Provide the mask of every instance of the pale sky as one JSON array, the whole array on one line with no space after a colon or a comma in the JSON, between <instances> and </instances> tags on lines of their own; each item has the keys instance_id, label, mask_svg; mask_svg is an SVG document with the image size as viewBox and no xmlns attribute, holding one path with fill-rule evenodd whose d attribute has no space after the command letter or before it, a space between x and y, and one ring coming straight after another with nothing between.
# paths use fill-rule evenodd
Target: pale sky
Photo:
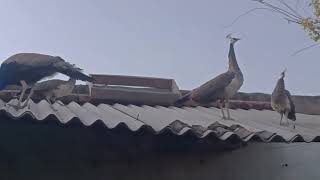
<instances>
[{"instance_id":1,"label":"pale sky","mask_svg":"<svg viewBox=\"0 0 320 180\"><path fill-rule=\"evenodd\" d=\"M180 89L192 89L221 73L227 70L228 41L224 37L229 33L233 33L243 39L236 44L235 49L239 64L243 72L245 81L240 91L251 92L262 92L271 93L281 71L287 67L287 88L294 94L320 95L320 85L318 76L320 63L319 57L320 53L319 47L313 48L295 56L291 55L296 51L313 43L301 27L292 24L288 24L282 19L271 13L262 11L253 13L242 18L230 28L226 28L237 16L256 6L251 0L68 0L30 0L26 1L16 0L2 0L0 8L0 21L1 25L0 42L0 57L3 61L8 57L19 52L34 52L60 56L84 69L88 73L94 73L158 77L175 79Z\"/></svg>"}]
</instances>

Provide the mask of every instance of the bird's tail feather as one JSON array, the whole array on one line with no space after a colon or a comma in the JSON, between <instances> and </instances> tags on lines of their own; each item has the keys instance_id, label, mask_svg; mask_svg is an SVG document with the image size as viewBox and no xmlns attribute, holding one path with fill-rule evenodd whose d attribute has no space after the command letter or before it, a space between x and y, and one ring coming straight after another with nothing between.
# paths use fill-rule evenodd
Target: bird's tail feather
<instances>
[{"instance_id":1,"label":"bird's tail feather","mask_svg":"<svg viewBox=\"0 0 320 180\"><path fill-rule=\"evenodd\" d=\"M182 107L184 104L185 103L190 100L190 94L189 93L185 95L179 99L173 104L178 107Z\"/></svg>"},{"instance_id":2,"label":"bird's tail feather","mask_svg":"<svg viewBox=\"0 0 320 180\"><path fill-rule=\"evenodd\" d=\"M81 69L77 67L73 64L71 64L65 61L61 61L53 65L57 68L58 72L59 72L68 76L75 79L84 81L93 82L93 78L83 73Z\"/></svg>"},{"instance_id":3,"label":"bird's tail feather","mask_svg":"<svg viewBox=\"0 0 320 180\"><path fill-rule=\"evenodd\" d=\"M290 119L294 121L296 120L296 117L295 112L292 111L288 113L288 119Z\"/></svg>"}]
</instances>

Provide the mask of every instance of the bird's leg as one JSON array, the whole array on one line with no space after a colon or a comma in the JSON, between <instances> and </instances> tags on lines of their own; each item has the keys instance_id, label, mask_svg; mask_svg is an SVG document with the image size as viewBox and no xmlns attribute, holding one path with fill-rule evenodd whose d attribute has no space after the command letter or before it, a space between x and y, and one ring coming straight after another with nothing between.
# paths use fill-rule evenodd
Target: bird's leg
<instances>
[{"instance_id":1,"label":"bird's leg","mask_svg":"<svg viewBox=\"0 0 320 180\"><path fill-rule=\"evenodd\" d=\"M283 113L281 113L280 123L280 127L282 125Z\"/></svg>"},{"instance_id":2,"label":"bird's leg","mask_svg":"<svg viewBox=\"0 0 320 180\"><path fill-rule=\"evenodd\" d=\"M21 108L22 107L21 104L25 93L28 87L27 83L23 80L20 81L20 82L22 86L22 92L21 92L17 106L17 108Z\"/></svg>"},{"instance_id":3,"label":"bird's leg","mask_svg":"<svg viewBox=\"0 0 320 180\"><path fill-rule=\"evenodd\" d=\"M63 101L62 103L59 99L58 101L55 102L61 106L64 106Z\"/></svg>"},{"instance_id":4,"label":"bird's leg","mask_svg":"<svg viewBox=\"0 0 320 180\"><path fill-rule=\"evenodd\" d=\"M29 101L31 98L34 92L34 86L32 86L29 94L27 98L24 103L23 107L27 106Z\"/></svg>"},{"instance_id":5,"label":"bird's leg","mask_svg":"<svg viewBox=\"0 0 320 180\"><path fill-rule=\"evenodd\" d=\"M50 95L46 95L45 98L47 102L51 105L52 105L51 98L51 96Z\"/></svg>"},{"instance_id":6,"label":"bird's leg","mask_svg":"<svg viewBox=\"0 0 320 180\"><path fill-rule=\"evenodd\" d=\"M232 120L233 120L230 115L229 108L229 99L226 99L226 105L227 115L227 119Z\"/></svg>"},{"instance_id":7,"label":"bird's leg","mask_svg":"<svg viewBox=\"0 0 320 180\"><path fill-rule=\"evenodd\" d=\"M28 88L28 87L27 83L23 80L20 81L22 88L22 90L17 104L16 105L8 104L9 105L15 108L16 110L22 108L21 103L23 99L25 93Z\"/></svg>"},{"instance_id":8,"label":"bird's leg","mask_svg":"<svg viewBox=\"0 0 320 180\"><path fill-rule=\"evenodd\" d=\"M221 100L220 99L219 104L221 111L222 115L222 119L226 119L223 109L223 101Z\"/></svg>"},{"instance_id":9,"label":"bird's leg","mask_svg":"<svg viewBox=\"0 0 320 180\"><path fill-rule=\"evenodd\" d=\"M53 103L54 105L55 99L55 98L50 95L48 95L47 94L46 99L50 106L55 112L58 111L54 106Z\"/></svg>"},{"instance_id":10,"label":"bird's leg","mask_svg":"<svg viewBox=\"0 0 320 180\"><path fill-rule=\"evenodd\" d=\"M56 97L52 97L51 101L52 99L52 103L56 103L60 105L60 106L64 106L63 101L62 103L59 99L58 101Z\"/></svg>"},{"instance_id":11,"label":"bird's leg","mask_svg":"<svg viewBox=\"0 0 320 180\"><path fill-rule=\"evenodd\" d=\"M288 116L289 112L287 111L285 114L286 121L286 125L289 126L290 124L289 123Z\"/></svg>"}]
</instances>

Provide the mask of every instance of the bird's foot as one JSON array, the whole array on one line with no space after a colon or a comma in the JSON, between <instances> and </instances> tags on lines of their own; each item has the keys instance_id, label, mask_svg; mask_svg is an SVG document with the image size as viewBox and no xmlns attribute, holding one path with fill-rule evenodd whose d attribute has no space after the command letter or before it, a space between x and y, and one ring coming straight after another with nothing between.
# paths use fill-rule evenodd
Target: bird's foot
<instances>
[{"instance_id":1,"label":"bird's foot","mask_svg":"<svg viewBox=\"0 0 320 180\"><path fill-rule=\"evenodd\" d=\"M64 106L64 103L59 100L55 102L61 106Z\"/></svg>"},{"instance_id":2,"label":"bird's foot","mask_svg":"<svg viewBox=\"0 0 320 180\"><path fill-rule=\"evenodd\" d=\"M234 121L236 119L229 117L222 117L223 120L230 120Z\"/></svg>"},{"instance_id":3,"label":"bird's foot","mask_svg":"<svg viewBox=\"0 0 320 180\"><path fill-rule=\"evenodd\" d=\"M64 103L58 100L59 101L56 101L52 103L51 102L49 103L53 111L56 112L60 110L58 108L57 110L57 105L60 106L65 106Z\"/></svg>"},{"instance_id":4,"label":"bird's foot","mask_svg":"<svg viewBox=\"0 0 320 180\"><path fill-rule=\"evenodd\" d=\"M288 121L285 125L285 126L289 127L290 125L290 123Z\"/></svg>"},{"instance_id":5,"label":"bird's foot","mask_svg":"<svg viewBox=\"0 0 320 180\"><path fill-rule=\"evenodd\" d=\"M25 104L23 105L19 104L15 104L7 103L6 105L11 107L15 109L17 112L17 110L25 108L27 105ZM29 105L28 107L30 108Z\"/></svg>"},{"instance_id":6,"label":"bird's foot","mask_svg":"<svg viewBox=\"0 0 320 180\"><path fill-rule=\"evenodd\" d=\"M280 123L280 126L284 126L289 127L291 125L288 123Z\"/></svg>"}]
</instances>

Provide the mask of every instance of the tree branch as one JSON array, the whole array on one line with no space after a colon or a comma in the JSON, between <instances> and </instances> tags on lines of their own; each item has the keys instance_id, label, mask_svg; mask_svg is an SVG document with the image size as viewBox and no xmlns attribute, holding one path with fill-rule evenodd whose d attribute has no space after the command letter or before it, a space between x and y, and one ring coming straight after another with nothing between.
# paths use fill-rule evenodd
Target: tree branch
<instances>
[{"instance_id":1,"label":"tree branch","mask_svg":"<svg viewBox=\"0 0 320 180\"><path fill-rule=\"evenodd\" d=\"M274 10L267 8L255 8L251 9L246 12L242 14L241 14L234 19L230 24L225 26L225 28L227 28L233 26L238 20L244 16L245 16L255 11L259 10L263 10L274 11Z\"/></svg>"},{"instance_id":2,"label":"tree branch","mask_svg":"<svg viewBox=\"0 0 320 180\"><path fill-rule=\"evenodd\" d=\"M304 51L317 46L320 44L316 43L314 44L313 44L304 48L301 49L293 53L292 56L294 56Z\"/></svg>"}]
</instances>

